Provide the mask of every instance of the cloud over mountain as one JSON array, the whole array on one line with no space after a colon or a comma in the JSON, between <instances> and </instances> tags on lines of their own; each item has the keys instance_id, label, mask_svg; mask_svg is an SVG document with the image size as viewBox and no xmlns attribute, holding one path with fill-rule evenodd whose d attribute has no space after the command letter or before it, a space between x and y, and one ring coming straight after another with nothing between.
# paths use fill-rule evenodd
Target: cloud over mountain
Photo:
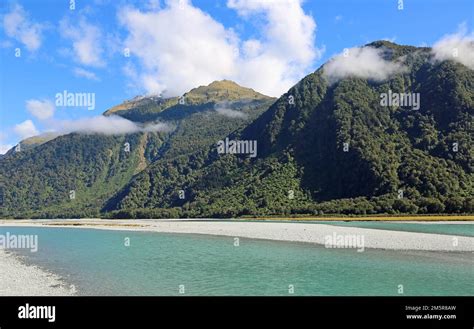
<instances>
[{"instance_id":1,"label":"cloud over mountain","mask_svg":"<svg viewBox=\"0 0 474 329\"><path fill-rule=\"evenodd\" d=\"M89 134L120 135L140 132L151 132L168 131L172 129L167 123L157 123L145 125L140 125L136 123L118 116L96 116L94 117L83 118L76 120L54 120L49 123L50 127L56 131L65 134L75 132Z\"/></svg>"},{"instance_id":2,"label":"cloud over mountain","mask_svg":"<svg viewBox=\"0 0 474 329\"><path fill-rule=\"evenodd\" d=\"M233 119L244 119L248 117L246 113L228 108L225 103L221 103L223 104L216 104L214 108L214 109L217 113L217 114Z\"/></svg>"},{"instance_id":3,"label":"cloud over mountain","mask_svg":"<svg viewBox=\"0 0 474 329\"><path fill-rule=\"evenodd\" d=\"M356 47L347 49L342 53L337 55L324 65L324 73L332 83L333 82L349 77L356 77L380 81L384 80L397 73L403 72L405 69L402 64L386 60L382 57L383 49L378 49L371 47Z\"/></svg>"},{"instance_id":4,"label":"cloud over mountain","mask_svg":"<svg viewBox=\"0 0 474 329\"><path fill-rule=\"evenodd\" d=\"M432 52L434 59L438 61L451 60L458 62L474 70L474 31L468 34L465 26L461 26L460 30L456 33L445 36L433 45Z\"/></svg>"},{"instance_id":5,"label":"cloud over mountain","mask_svg":"<svg viewBox=\"0 0 474 329\"><path fill-rule=\"evenodd\" d=\"M13 129L16 134L22 139L28 138L39 134L39 132L32 121L30 120L26 120L21 123L16 125L15 125Z\"/></svg>"}]
</instances>

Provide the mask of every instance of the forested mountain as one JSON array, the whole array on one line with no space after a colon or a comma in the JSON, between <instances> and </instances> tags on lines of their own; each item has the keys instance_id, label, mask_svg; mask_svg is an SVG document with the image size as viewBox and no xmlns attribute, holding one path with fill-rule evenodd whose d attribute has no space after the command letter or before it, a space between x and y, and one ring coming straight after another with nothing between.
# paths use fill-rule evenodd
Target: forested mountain
<instances>
[{"instance_id":1,"label":"forested mountain","mask_svg":"<svg viewBox=\"0 0 474 329\"><path fill-rule=\"evenodd\" d=\"M227 217L247 215L421 213L474 213L474 72L462 64L450 60L432 61L430 49L398 45L380 40L366 46L381 50L388 61L402 61L406 68L382 81L352 77L332 81L325 75L325 65L304 78L276 101L228 81L216 82L208 86L196 88L180 98L163 99L158 97L136 99L106 111L105 115L119 115L137 122L161 121L169 123L175 129L165 133L142 133L114 137L73 134L60 137L20 154L13 154L0 160L0 178L4 193L3 216L98 216L133 218L140 217ZM230 140L255 142L257 147L256 157L240 154L221 154L218 142L226 137ZM419 94L419 109L412 106L383 106L381 96L390 93ZM67 199L67 192L75 187L80 193L74 202ZM125 140L130 141L132 151L126 155L120 150Z\"/></svg>"},{"instance_id":2,"label":"forested mountain","mask_svg":"<svg viewBox=\"0 0 474 329\"><path fill-rule=\"evenodd\" d=\"M33 147L22 147L30 141L22 141L21 151L17 152L13 149L0 160L0 178L1 216L12 217L74 217L99 216L101 209L108 200L142 170L159 159L168 159L189 156L190 171L194 162L198 161L193 155L196 151L206 149L217 140L244 126L257 117L270 106L274 99L227 81L219 81L205 87L197 88L184 95L185 104L180 104L178 99L162 99L158 97L143 97L139 101L127 102L115 108L129 108L113 113L140 122L165 122L171 129L161 132L140 132L132 134L111 136L96 134L73 133L57 137L45 143L38 143ZM229 93L233 95L231 101L222 102L222 95ZM109 110L103 114L111 116L114 111Z\"/></svg>"}]
</instances>

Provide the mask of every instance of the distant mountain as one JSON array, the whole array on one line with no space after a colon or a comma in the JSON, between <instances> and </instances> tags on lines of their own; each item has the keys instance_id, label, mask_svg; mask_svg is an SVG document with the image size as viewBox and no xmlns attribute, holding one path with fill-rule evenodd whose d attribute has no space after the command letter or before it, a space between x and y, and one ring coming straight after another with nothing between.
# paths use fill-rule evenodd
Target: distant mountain
<instances>
[{"instance_id":1,"label":"distant mountain","mask_svg":"<svg viewBox=\"0 0 474 329\"><path fill-rule=\"evenodd\" d=\"M386 41L378 41L365 46L379 50L385 60L402 63L407 68L383 81L351 77L330 82L324 71L325 65L304 78L277 100L225 80L196 88L180 97L168 98L142 96L109 109L104 115L118 115L138 123L165 122L173 129L165 132L113 136L72 134L59 137L29 150L0 159L0 187L3 191L2 217L61 217L102 216L120 218L157 217L220 217L272 215L357 214L474 213L474 72L461 64L450 60L439 62L432 61L431 49L397 45ZM420 96L418 106L391 103L394 94ZM71 190L76 190L75 199L68 197ZM126 143L131 147L129 152L123 151ZM382 98L390 99L389 104L382 104ZM255 146L253 156L246 153Z\"/></svg>"},{"instance_id":2,"label":"distant mountain","mask_svg":"<svg viewBox=\"0 0 474 329\"><path fill-rule=\"evenodd\" d=\"M27 138L18 143L17 145L5 153L5 156L10 154L19 150L28 150L40 145L41 145L59 136L60 134L53 132L49 132L41 134L40 135Z\"/></svg>"},{"instance_id":3,"label":"distant mountain","mask_svg":"<svg viewBox=\"0 0 474 329\"><path fill-rule=\"evenodd\" d=\"M147 122L164 121L173 129L165 132L150 132L116 136L96 135L74 133L58 137L33 148L22 148L20 152L14 152L0 160L0 191L3 196L0 216L17 217L70 217L99 216L101 208L116 193L130 182L134 176L155 162L161 159L178 159L188 155L193 162L191 154L198 152L204 152L217 140L244 126L259 116L275 99L262 95L233 83L225 81L215 83L184 95L184 104L179 104L179 98L163 99L155 97L142 97L125 103L105 112L104 115L118 115L140 123ZM217 110L223 107L232 113L239 113L239 117L229 117ZM221 103L222 94L232 95L232 101ZM186 102L188 94L193 98Z\"/></svg>"}]
</instances>

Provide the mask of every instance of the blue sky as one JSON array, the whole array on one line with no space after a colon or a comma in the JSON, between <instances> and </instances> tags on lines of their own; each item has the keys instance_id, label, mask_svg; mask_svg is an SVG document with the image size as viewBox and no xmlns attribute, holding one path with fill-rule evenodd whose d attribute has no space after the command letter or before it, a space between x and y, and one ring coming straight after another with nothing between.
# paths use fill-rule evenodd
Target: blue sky
<instances>
[{"instance_id":1,"label":"blue sky","mask_svg":"<svg viewBox=\"0 0 474 329\"><path fill-rule=\"evenodd\" d=\"M98 116L109 107L140 94L180 95L195 86L226 78L273 96L280 95L296 82L345 48L360 46L375 40L386 39L402 44L431 46L447 34L459 33L460 29L469 35L473 30L474 2L470 0L402 0L403 10L398 0L315 0L311 1L285 0L278 5L257 0L191 1L179 3L162 1L117 1L107 0L75 1L75 8L71 9L69 0L2 1L0 7L1 24L0 29L0 153L4 152L25 137L54 129L62 125L70 125L81 118ZM93 93L95 97L95 109L89 110L83 106L62 107L55 104L55 95L65 90L72 93Z\"/></svg>"}]
</instances>

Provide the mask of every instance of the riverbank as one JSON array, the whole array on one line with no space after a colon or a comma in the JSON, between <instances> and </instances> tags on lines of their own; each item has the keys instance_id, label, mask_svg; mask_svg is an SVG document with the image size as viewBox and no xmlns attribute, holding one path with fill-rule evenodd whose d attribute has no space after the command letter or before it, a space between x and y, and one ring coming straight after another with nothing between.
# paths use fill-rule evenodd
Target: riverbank
<instances>
[{"instance_id":1,"label":"riverbank","mask_svg":"<svg viewBox=\"0 0 474 329\"><path fill-rule=\"evenodd\" d=\"M19 257L0 249L0 296L70 296L75 294L75 288L66 284L57 276L35 266L25 264Z\"/></svg>"}]
</instances>

